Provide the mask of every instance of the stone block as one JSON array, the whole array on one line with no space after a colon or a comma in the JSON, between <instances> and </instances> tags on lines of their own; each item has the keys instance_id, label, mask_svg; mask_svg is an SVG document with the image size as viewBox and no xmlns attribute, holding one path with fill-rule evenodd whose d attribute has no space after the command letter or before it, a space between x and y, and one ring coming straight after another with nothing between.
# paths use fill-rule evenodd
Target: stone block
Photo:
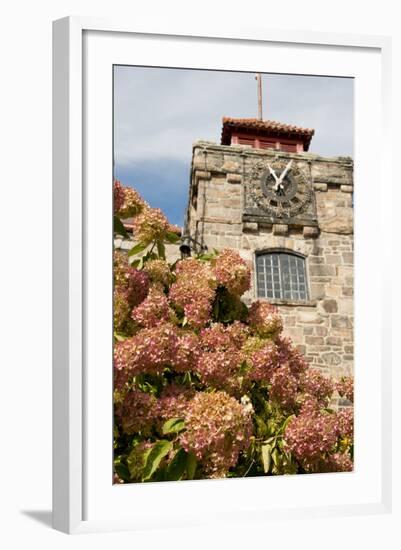
<instances>
[{"instance_id":1,"label":"stone block","mask_svg":"<svg viewBox=\"0 0 401 550\"><path fill-rule=\"evenodd\" d=\"M322 359L324 363L331 366L338 365L341 363L341 356L338 354L334 352L328 352L322 354Z\"/></svg>"},{"instance_id":2,"label":"stone block","mask_svg":"<svg viewBox=\"0 0 401 550\"><path fill-rule=\"evenodd\" d=\"M340 346L342 343L342 339L339 337L332 336L328 336L326 339L326 344L332 346Z\"/></svg>"},{"instance_id":3,"label":"stone block","mask_svg":"<svg viewBox=\"0 0 401 550\"><path fill-rule=\"evenodd\" d=\"M338 310L338 305L336 300L332 299L326 299L328 300L324 300L322 305L325 312L328 313L336 313Z\"/></svg>"},{"instance_id":4,"label":"stone block","mask_svg":"<svg viewBox=\"0 0 401 550\"><path fill-rule=\"evenodd\" d=\"M227 182L230 184L240 184L242 181L242 176L238 174L227 173Z\"/></svg>"},{"instance_id":5,"label":"stone block","mask_svg":"<svg viewBox=\"0 0 401 550\"><path fill-rule=\"evenodd\" d=\"M298 320L300 323L311 324L318 324L322 323L322 320L319 315L315 309L311 309L309 310L303 310L305 311L299 310L297 312Z\"/></svg>"},{"instance_id":6,"label":"stone block","mask_svg":"<svg viewBox=\"0 0 401 550\"><path fill-rule=\"evenodd\" d=\"M222 170L229 172L238 172L241 170L241 166L239 162L236 162L230 159L225 159L223 164L222 166Z\"/></svg>"},{"instance_id":7,"label":"stone block","mask_svg":"<svg viewBox=\"0 0 401 550\"><path fill-rule=\"evenodd\" d=\"M243 231L248 232L257 232L258 230L258 223L256 222L244 222L243 225Z\"/></svg>"},{"instance_id":8,"label":"stone block","mask_svg":"<svg viewBox=\"0 0 401 550\"><path fill-rule=\"evenodd\" d=\"M305 336L305 343L311 345L323 345L324 343L324 338L319 336Z\"/></svg>"},{"instance_id":9,"label":"stone block","mask_svg":"<svg viewBox=\"0 0 401 550\"><path fill-rule=\"evenodd\" d=\"M343 252L342 255L343 260L344 264L353 264L354 258L354 256L352 252Z\"/></svg>"},{"instance_id":10,"label":"stone block","mask_svg":"<svg viewBox=\"0 0 401 550\"><path fill-rule=\"evenodd\" d=\"M328 187L327 183L314 183L313 186L316 191L320 191L324 192L327 191Z\"/></svg>"},{"instance_id":11,"label":"stone block","mask_svg":"<svg viewBox=\"0 0 401 550\"><path fill-rule=\"evenodd\" d=\"M273 229L273 233L274 235L285 236L288 234L289 229L288 225L284 224L273 224L272 229Z\"/></svg>"},{"instance_id":12,"label":"stone block","mask_svg":"<svg viewBox=\"0 0 401 550\"><path fill-rule=\"evenodd\" d=\"M353 299L351 298L342 298L338 299L338 309L339 313L343 314L352 315L354 310L353 305Z\"/></svg>"},{"instance_id":13,"label":"stone block","mask_svg":"<svg viewBox=\"0 0 401 550\"><path fill-rule=\"evenodd\" d=\"M304 226L303 230L303 234L304 238L317 238L319 235L319 228L314 226Z\"/></svg>"},{"instance_id":14,"label":"stone block","mask_svg":"<svg viewBox=\"0 0 401 550\"><path fill-rule=\"evenodd\" d=\"M347 316L341 315L332 315L331 318L331 324L332 328L343 329L348 329L352 328L352 323L351 319Z\"/></svg>"},{"instance_id":15,"label":"stone block","mask_svg":"<svg viewBox=\"0 0 401 550\"><path fill-rule=\"evenodd\" d=\"M311 283L310 287L311 291L311 298L314 300L319 300L323 298L326 294L325 289L325 285L322 283Z\"/></svg>"},{"instance_id":16,"label":"stone block","mask_svg":"<svg viewBox=\"0 0 401 550\"><path fill-rule=\"evenodd\" d=\"M323 264L324 265L311 265L309 269L310 276L312 277L316 276L325 277L332 277L336 275L336 271L335 267L331 265L327 265Z\"/></svg>"}]
</instances>

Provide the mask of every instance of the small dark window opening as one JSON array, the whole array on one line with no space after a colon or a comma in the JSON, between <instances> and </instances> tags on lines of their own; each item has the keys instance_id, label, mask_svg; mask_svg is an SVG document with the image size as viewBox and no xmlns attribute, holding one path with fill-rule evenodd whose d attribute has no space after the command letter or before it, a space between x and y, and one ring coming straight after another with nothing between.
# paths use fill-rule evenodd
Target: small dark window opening
<instances>
[{"instance_id":1,"label":"small dark window opening","mask_svg":"<svg viewBox=\"0 0 401 550\"><path fill-rule=\"evenodd\" d=\"M270 252L256 255L257 295L261 298L267 298L294 301L304 301L309 299L306 273L305 258L298 255L286 252Z\"/></svg>"}]
</instances>

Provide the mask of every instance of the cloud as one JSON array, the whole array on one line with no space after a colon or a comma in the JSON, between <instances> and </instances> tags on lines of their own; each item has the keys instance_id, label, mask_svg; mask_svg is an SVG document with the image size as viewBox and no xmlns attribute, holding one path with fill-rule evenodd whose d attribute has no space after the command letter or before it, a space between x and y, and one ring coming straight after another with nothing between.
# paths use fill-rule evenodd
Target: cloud
<instances>
[{"instance_id":1,"label":"cloud","mask_svg":"<svg viewBox=\"0 0 401 550\"><path fill-rule=\"evenodd\" d=\"M192 144L199 139L220 143L222 116L243 117L257 117L257 90L254 73L172 69L117 66L114 75L114 142L115 176L125 184L134 186L152 206L161 208L167 215L172 223L182 225L188 194ZM270 74L263 76L264 117L315 129L310 150L318 154L330 156L353 154L353 79Z\"/></svg>"},{"instance_id":2,"label":"cloud","mask_svg":"<svg viewBox=\"0 0 401 550\"><path fill-rule=\"evenodd\" d=\"M190 162L192 143L199 139L220 142L222 116L253 117L257 115L256 82L252 73L133 67L115 67L114 119L115 161L120 165L134 165L140 162L161 159L173 159L185 162ZM264 118L315 128L316 134L312 141L311 150L321 155L352 155L353 131L353 79L270 74L263 76Z\"/></svg>"}]
</instances>

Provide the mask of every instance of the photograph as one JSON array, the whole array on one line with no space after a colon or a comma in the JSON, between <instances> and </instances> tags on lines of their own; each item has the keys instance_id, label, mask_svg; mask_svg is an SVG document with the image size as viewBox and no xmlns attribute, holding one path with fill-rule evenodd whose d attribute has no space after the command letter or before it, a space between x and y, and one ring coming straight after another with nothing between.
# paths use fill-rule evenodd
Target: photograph
<instances>
[{"instance_id":1,"label":"photograph","mask_svg":"<svg viewBox=\"0 0 401 550\"><path fill-rule=\"evenodd\" d=\"M113 200L113 250L109 250L113 276L113 389L113 456L112 479L113 484L354 472L353 426L354 362L354 160L354 78L344 77L113 65L113 179L109 184Z\"/></svg>"}]
</instances>

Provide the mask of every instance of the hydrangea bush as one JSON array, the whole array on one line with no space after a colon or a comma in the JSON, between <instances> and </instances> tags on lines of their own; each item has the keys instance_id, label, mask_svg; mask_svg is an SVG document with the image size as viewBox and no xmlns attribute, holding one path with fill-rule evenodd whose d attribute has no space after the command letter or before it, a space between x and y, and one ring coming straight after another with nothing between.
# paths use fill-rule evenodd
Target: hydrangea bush
<instances>
[{"instance_id":1,"label":"hydrangea bush","mask_svg":"<svg viewBox=\"0 0 401 550\"><path fill-rule=\"evenodd\" d=\"M178 242L177 228L171 225L160 210L151 208L135 190L114 182L114 226L116 235L127 236L122 219L132 217L135 245L127 254L116 250L114 254L114 419L114 481L118 483L348 471L353 470L353 410L351 406L338 410L329 408L334 396L353 402L353 381L351 377L334 380L308 365L302 355L283 334L283 322L276 308L265 301L256 301L248 308L240 298L250 287L250 268L237 252L229 249L180 260L170 265L165 259L165 244Z\"/></svg>"}]
</instances>

